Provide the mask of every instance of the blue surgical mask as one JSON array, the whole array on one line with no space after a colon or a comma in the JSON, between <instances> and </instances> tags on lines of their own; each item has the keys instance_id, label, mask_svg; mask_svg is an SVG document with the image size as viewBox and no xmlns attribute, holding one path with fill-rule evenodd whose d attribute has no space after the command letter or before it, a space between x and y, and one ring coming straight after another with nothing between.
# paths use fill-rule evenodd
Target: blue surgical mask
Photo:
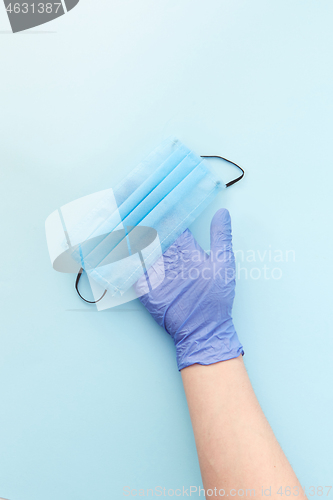
<instances>
[{"instance_id":1,"label":"blue surgical mask","mask_svg":"<svg viewBox=\"0 0 333 500\"><path fill-rule=\"evenodd\" d=\"M123 296L136 282L157 260L161 255L200 214L220 191L240 179L243 175L226 185L206 161L175 138L169 138L158 147L113 189L108 189L96 199L96 203L79 216L74 217L75 224L71 223L70 231L66 226L67 236L67 245L70 238L70 246L67 252L82 270L86 271L90 281L97 283L109 296ZM62 223L66 225L64 215Z\"/></svg>"}]
</instances>

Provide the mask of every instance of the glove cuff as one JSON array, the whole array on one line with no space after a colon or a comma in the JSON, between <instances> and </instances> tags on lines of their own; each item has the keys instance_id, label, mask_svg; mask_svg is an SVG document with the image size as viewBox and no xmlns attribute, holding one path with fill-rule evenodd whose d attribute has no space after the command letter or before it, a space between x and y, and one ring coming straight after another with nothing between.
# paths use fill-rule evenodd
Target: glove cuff
<instances>
[{"instance_id":1,"label":"glove cuff","mask_svg":"<svg viewBox=\"0 0 333 500\"><path fill-rule=\"evenodd\" d=\"M177 362L179 371L194 364L208 365L227 360L232 359L244 354L243 347L238 338L236 331L232 335L211 337L207 341L198 343L194 341L190 343L190 337L186 343L182 343L176 347L177 355Z\"/></svg>"}]
</instances>

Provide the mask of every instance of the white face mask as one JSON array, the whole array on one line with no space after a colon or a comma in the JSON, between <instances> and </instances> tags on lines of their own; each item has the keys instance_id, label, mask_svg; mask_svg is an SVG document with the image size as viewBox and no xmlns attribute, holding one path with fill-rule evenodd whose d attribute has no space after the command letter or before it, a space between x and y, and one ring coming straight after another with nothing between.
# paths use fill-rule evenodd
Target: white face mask
<instances>
[{"instance_id":1,"label":"white face mask","mask_svg":"<svg viewBox=\"0 0 333 500\"><path fill-rule=\"evenodd\" d=\"M165 141L142 162L115 188L100 192L62 207L59 216L63 232L66 236L62 244L62 252L54 259L53 266L60 271L66 261L67 269L86 270L90 283L99 285L97 294L104 291L103 298L94 294L95 298L106 304L106 297L118 297L117 302L125 295L142 275L153 265L161 255L198 216L212 200L220 190L234 183L242 177L225 185L205 161L176 139L172 138ZM50 243L53 230L49 222L56 217L52 213L46 222L47 236L51 255ZM148 293L150 285L148 279L147 290L142 293ZM154 288L160 283L154 283Z\"/></svg>"}]
</instances>

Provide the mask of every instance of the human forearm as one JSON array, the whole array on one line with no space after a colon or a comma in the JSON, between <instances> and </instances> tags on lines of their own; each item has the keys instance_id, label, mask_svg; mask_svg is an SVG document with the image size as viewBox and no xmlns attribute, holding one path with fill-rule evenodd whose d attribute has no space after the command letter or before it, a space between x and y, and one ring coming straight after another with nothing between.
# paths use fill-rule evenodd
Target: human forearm
<instances>
[{"instance_id":1,"label":"human forearm","mask_svg":"<svg viewBox=\"0 0 333 500\"><path fill-rule=\"evenodd\" d=\"M216 488L225 490L225 496L232 490L255 490L256 497L262 496L262 488L266 489L271 488L271 498L282 498L276 493L281 488L290 487L292 492L299 492L298 498L305 498L299 482L275 437L261 409L253 390L241 356L237 358L206 366L195 364L181 371L195 437L204 487L207 490Z\"/></svg>"}]
</instances>

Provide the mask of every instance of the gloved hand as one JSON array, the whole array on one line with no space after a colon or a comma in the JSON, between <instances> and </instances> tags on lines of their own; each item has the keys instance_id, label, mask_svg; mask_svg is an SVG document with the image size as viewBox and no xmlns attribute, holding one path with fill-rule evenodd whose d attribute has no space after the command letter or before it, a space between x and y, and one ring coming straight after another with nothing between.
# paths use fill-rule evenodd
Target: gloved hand
<instances>
[{"instance_id":1,"label":"gloved hand","mask_svg":"<svg viewBox=\"0 0 333 500\"><path fill-rule=\"evenodd\" d=\"M172 337L176 346L177 360L179 370L196 363L206 365L234 358L244 353L233 324L232 309L235 292L235 260L232 248L231 221L229 212L225 209L221 209L214 216L211 223L211 252L208 256L198 244L189 230L184 232L147 273L152 281L162 274L164 267L165 277L161 284L147 294L140 296L141 301L159 325L163 327ZM136 284L137 292L144 291L145 281L144 275Z\"/></svg>"}]
</instances>

